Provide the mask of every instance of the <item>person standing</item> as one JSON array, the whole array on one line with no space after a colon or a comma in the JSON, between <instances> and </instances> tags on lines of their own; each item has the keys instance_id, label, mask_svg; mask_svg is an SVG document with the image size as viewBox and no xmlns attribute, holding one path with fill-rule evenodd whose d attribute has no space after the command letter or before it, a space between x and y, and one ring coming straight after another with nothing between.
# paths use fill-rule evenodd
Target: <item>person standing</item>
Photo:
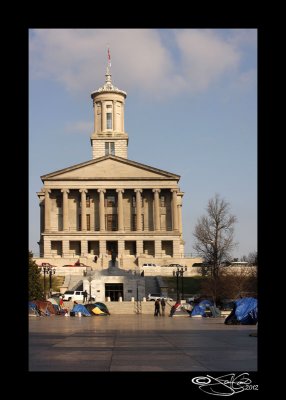
<instances>
[{"instance_id":1,"label":"person standing","mask_svg":"<svg viewBox=\"0 0 286 400\"><path fill-rule=\"evenodd\" d=\"M154 316L158 316L159 314L161 317L160 308L160 303L159 299L156 299L155 303L155 307Z\"/></svg>"},{"instance_id":2,"label":"person standing","mask_svg":"<svg viewBox=\"0 0 286 400\"><path fill-rule=\"evenodd\" d=\"M88 294L87 296L87 292L86 289L83 293L83 302L85 303L87 300Z\"/></svg>"},{"instance_id":3,"label":"person standing","mask_svg":"<svg viewBox=\"0 0 286 400\"><path fill-rule=\"evenodd\" d=\"M165 308L166 304L164 298L163 299L162 297L161 302L162 316L165 316Z\"/></svg>"}]
</instances>

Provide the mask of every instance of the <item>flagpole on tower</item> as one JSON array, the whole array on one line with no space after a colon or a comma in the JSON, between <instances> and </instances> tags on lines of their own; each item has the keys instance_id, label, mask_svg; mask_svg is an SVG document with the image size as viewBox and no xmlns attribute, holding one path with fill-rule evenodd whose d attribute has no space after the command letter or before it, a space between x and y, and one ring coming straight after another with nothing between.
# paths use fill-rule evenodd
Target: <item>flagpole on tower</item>
<instances>
[{"instance_id":1,"label":"flagpole on tower","mask_svg":"<svg viewBox=\"0 0 286 400\"><path fill-rule=\"evenodd\" d=\"M111 67L111 62L110 49L108 45L108 65L110 69Z\"/></svg>"},{"instance_id":2,"label":"flagpole on tower","mask_svg":"<svg viewBox=\"0 0 286 400\"><path fill-rule=\"evenodd\" d=\"M106 78L106 82L111 84L111 75L110 71L111 65L111 61L110 48L108 43L107 46L107 60L106 75L105 73Z\"/></svg>"}]
</instances>

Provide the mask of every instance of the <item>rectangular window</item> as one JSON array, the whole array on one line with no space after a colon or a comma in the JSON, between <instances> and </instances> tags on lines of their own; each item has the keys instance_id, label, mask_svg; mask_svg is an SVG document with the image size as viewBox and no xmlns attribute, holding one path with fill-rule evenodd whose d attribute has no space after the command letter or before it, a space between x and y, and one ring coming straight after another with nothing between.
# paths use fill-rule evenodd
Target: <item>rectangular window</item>
<instances>
[{"instance_id":1,"label":"rectangular window","mask_svg":"<svg viewBox=\"0 0 286 400\"><path fill-rule=\"evenodd\" d=\"M106 117L107 119L106 121L107 129L112 129L112 113L108 113L110 112L106 113Z\"/></svg>"},{"instance_id":2,"label":"rectangular window","mask_svg":"<svg viewBox=\"0 0 286 400\"><path fill-rule=\"evenodd\" d=\"M86 220L87 230L90 231L90 214L87 214L86 216Z\"/></svg>"},{"instance_id":3,"label":"rectangular window","mask_svg":"<svg viewBox=\"0 0 286 400\"><path fill-rule=\"evenodd\" d=\"M161 196L160 199L161 207L165 207L165 196Z\"/></svg>"},{"instance_id":4,"label":"rectangular window","mask_svg":"<svg viewBox=\"0 0 286 400\"><path fill-rule=\"evenodd\" d=\"M81 230L81 214L79 214L78 217L78 230Z\"/></svg>"},{"instance_id":5,"label":"rectangular window","mask_svg":"<svg viewBox=\"0 0 286 400\"><path fill-rule=\"evenodd\" d=\"M90 195L87 195L86 198L86 207L89 208L90 208Z\"/></svg>"},{"instance_id":6,"label":"rectangular window","mask_svg":"<svg viewBox=\"0 0 286 400\"><path fill-rule=\"evenodd\" d=\"M115 143L113 142L105 142L105 155L115 155Z\"/></svg>"},{"instance_id":7,"label":"rectangular window","mask_svg":"<svg viewBox=\"0 0 286 400\"><path fill-rule=\"evenodd\" d=\"M115 214L107 214L106 217L106 227L107 231L116 231L118 229L117 226L117 215Z\"/></svg>"},{"instance_id":8,"label":"rectangular window","mask_svg":"<svg viewBox=\"0 0 286 400\"><path fill-rule=\"evenodd\" d=\"M114 142L110 142L110 153L111 155L115 155L115 143Z\"/></svg>"}]
</instances>

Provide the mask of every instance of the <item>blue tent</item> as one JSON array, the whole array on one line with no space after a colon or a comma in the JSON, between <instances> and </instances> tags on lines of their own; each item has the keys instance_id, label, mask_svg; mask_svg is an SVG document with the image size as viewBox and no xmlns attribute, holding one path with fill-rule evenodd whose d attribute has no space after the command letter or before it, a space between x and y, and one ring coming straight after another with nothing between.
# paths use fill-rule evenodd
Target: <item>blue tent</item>
<instances>
[{"instance_id":1,"label":"blue tent","mask_svg":"<svg viewBox=\"0 0 286 400\"><path fill-rule=\"evenodd\" d=\"M235 315L238 321L242 324L257 324L258 314L257 299L251 297L247 297L235 301L236 304Z\"/></svg>"},{"instance_id":2,"label":"blue tent","mask_svg":"<svg viewBox=\"0 0 286 400\"><path fill-rule=\"evenodd\" d=\"M91 315L84 305L80 304L76 304L76 306L75 304L72 310L72 312L77 312L75 313L81 312L82 315L87 316L91 316Z\"/></svg>"},{"instance_id":3,"label":"blue tent","mask_svg":"<svg viewBox=\"0 0 286 400\"><path fill-rule=\"evenodd\" d=\"M35 303L31 301L30 300L28 304L29 312L29 316L40 316L39 310L38 309L36 303Z\"/></svg>"},{"instance_id":4,"label":"blue tent","mask_svg":"<svg viewBox=\"0 0 286 400\"><path fill-rule=\"evenodd\" d=\"M206 311L206 307L210 307L214 305L213 304L210 300L202 300L199 304L194 307L192 311L190 316L195 316L197 315L206 316L205 309Z\"/></svg>"},{"instance_id":5,"label":"blue tent","mask_svg":"<svg viewBox=\"0 0 286 400\"><path fill-rule=\"evenodd\" d=\"M232 311L225 320L225 324L229 325L233 324L254 325L257 323L258 318L258 314L257 299L250 297L245 297L234 302L234 306Z\"/></svg>"}]
</instances>

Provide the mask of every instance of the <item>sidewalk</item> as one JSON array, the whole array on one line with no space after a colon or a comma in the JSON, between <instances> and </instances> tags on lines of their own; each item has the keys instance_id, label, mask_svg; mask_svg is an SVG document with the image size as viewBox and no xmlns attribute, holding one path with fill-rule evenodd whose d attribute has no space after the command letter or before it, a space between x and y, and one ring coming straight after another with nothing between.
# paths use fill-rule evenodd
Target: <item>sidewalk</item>
<instances>
[{"instance_id":1,"label":"sidewalk","mask_svg":"<svg viewBox=\"0 0 286 400\"><path fill-rule=\"evenodd\" d=\"M146 315L112 315L105 317L62 317L58 316L38 318L33 317L29 319L30 342L29 355L29 371L232 371L257 371L257 339L248 335L256 331L256 326L224 326L224 318L205 318L201 319L183 318L157 317Z\"/></svg>"}]
</instances>

